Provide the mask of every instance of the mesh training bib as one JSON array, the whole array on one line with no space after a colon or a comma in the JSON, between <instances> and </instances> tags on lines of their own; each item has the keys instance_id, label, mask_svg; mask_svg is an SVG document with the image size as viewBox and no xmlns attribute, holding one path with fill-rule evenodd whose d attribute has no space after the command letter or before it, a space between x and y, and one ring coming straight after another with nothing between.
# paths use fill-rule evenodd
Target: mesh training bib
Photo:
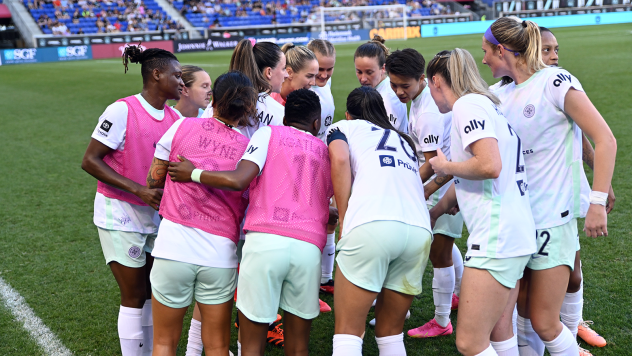
<instances>
[{"instance_id":1,"label":"mesh training bib","mask_svg":"<svg viewBox=\"0 0 632 356\"><path fill-rule=\"evenodd\" d=\"M163 120L156 120L144 109L138 99L133 95L116 101L126 103L128 107L128 113L125 140L125 146L122 151L114 150L104 157L103 161L119 174L144 186L146 185L146 178L152 162L157 143L164 134L179 117L172 109L165 105L164 110L165 114ZM130 193L98 181L97 186L97 191L107 197L124 201L134 205L147 206L140 198Z\"/></svg>"},{"instance_id":2,"label":"mesh training bib","mask_svg":"<svg viewBox=\"0 0 632 356\"><path fill-rule=\"evenodd\" d=\"M244 230L276 234L312 243L322 250L326 242L326 227L329 211L329 199L333 196L328 150L324 143L318 138L290 127L282 126L271 126L271 135L266 162L262 174L251 183L250 190L251 199Z\"/></svg>"},{"instance_id":3,"label":"mesh training bib","mask_svg":"<svg viewBox=\"0 0 632 356\"><path fill-rule=\"evenodd\" d=\"M228 238L236 243L239 239L239 228L244 216L248 201L248 190L241 192L227 191L209 187L194 182L176 183L167 178L160 208L160 214L169 220L190 227L197 228L212 234ZM209 171L230 171L235 169L237 164L246 150L249 140L241 134L212 118L187 118L181 124L174 136L169 161L178 161L177 155L183 156L192 162L197 168Z\"/></svg>"}]
</instances>

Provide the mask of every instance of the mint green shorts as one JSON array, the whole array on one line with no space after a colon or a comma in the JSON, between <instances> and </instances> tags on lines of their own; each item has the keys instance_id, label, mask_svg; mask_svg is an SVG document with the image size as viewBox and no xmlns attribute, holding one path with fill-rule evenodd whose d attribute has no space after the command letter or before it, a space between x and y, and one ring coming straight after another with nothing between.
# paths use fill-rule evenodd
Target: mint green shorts
<instances>
[{"instance_id":1,"label":"mint green shorts","mask_svg":"<svg viewBox=\"0 0 632 356\"><path fill-rule=\"evenodd\" d=\"M146 253L151 253L153 249L157 233L149 234L144 234L136 232L129 232L114 230L108 230L97 227L100 240L104 256L107 264L113 262L117 262L124 266L132 268L139 268L145 266L146 262Z\"/></svg>"},{"instance_id":2,"label":"mint green shorts","mask_svg":"<svg viewBox=\"0 0 632 356\"><path fill-rule=\"evenodd\" d=\"M232 299L237 285L237 268L217 268L201 266L178 261L156 258L151 271L150 278L154 298L162 304L171 308L181 308L188 307L191 303L194 295L197 302L204 304L222 304Z\"/></svg>"},{"instance_id":3,"label":"mint green shorts","mask_svg":"<svg viewBox=\"0 0 632 356\"><path fill-rule=\"evenodd\" d=\"M373 221L353 228L350 232L339 240L336 248L338 252L336 261L341 271L350 282L359 287L374 292L379 292L384 288L410 295L420 294L422 290L422 278L429 256L432 239L432 234L426 229L396 221Z\"/></svg>"},{"instance_id":4,"label":"mint green shorts","mask_svg":"<svg viewBox=\"0 0 632 356\"><path fill-rule=\"evenodd\" d=\"M526 255L509 258L496 258L478 257L466 256L464 260L464 266L466 267L487 270L499 283L508 288L515 288L518 280L522 278L524 270L532 255Z\"/></svg>"},{"instance_id":5,"label":"mint green shorts","mask_svg":"<svg viewBox=\"0 0 632 356\"><path fill-rule=\"evenodd\" d=\"M527 267L533 270L543 270L553 268L558 266L567 265L573 270L576 256L576 251L579 250L579 237L577 223L577 219L573 219L566 224L546 229L540 229L536 230L537 238L537 252L532 255Z\"/></svg>"},{"instance_id":6,"label":"mint green shorts","mask_svg":"<svg viewBox=\"0 0 632 356\"><path fill-rule=\"evenodd\" d=\"M436 222L433 230L433 234L441 234L449 237L456 238L461 238L464 224L463 218L460 212L454 215L445 214L438 218ZM434 205L428 205L429 211Z\"/></svg>"},{"instance_id":7,"label":"mint green shorts","mask_svg":"<svg viewBox=\"0 0 632 356\"><path fill-rule=\"evenodd\" d=\"M239 287L237 293L237 307L249 320L260 323L268 323L276 321L278 307L303 319L314 319L319 315L320 309L318 301L321 275L321 250L313 244L292 238L273 234L254 232L248 232L246 236L247 244L244 244L239 274Z\"/></svg>"}]
</instances>

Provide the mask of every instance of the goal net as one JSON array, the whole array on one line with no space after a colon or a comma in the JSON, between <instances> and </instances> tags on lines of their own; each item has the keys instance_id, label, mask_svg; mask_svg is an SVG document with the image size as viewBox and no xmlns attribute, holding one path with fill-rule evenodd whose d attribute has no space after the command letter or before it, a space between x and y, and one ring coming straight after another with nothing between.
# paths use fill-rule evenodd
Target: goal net
<instances>
[{"instance_id":1,"label":"goal net","mask_svg":"<svg viewBox=\"0 0 632 356\"><path fill-rule=\"evenodd\" d=\"M327 39L327 34L338 31L342 31L366 29L370 30L370 37L377 34L386 39L408 39L407 12L407 6L402 4L395 5L356 6L342 7L319 7L321 38Z\"/></svg>"}]
</instances>

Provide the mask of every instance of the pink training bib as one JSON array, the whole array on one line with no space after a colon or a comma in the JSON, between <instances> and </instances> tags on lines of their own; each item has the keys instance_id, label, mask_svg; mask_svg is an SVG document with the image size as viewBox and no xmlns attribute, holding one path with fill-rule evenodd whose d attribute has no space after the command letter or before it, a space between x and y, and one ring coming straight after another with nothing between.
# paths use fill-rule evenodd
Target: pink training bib
<instances>
[{"instance_id":1,"label":"pink training bib","mask_svg":"<svg viewBox=\"0 0 632 356\"><path fill-rule=\"evenodd\" d=\"M308 242L318 246L321 252L326 242L326 226L329 214L329 201L333 194L330 170L330 164L327 147L321 140L307 133L285 126L270 126L272 132L266 161L263 171L250 185L250 202L244 230L276 234Z\"/></svg>"},{"instance_id":2,"label":"pink training bib","mask_svg":"<svg viewBox=\"0 0 632 356\"><path fill-rule=\"evenodd\" d=\"M239 239L239 228L248 204L248 190L241 192L228 191L209 187L194 182L182 183L175 183L167 178L160 208L160 215L169 220L190 227L197 228L212 234L228 238L237 243ZM191 161L197 168L209 171L230 171L235 169L237 164L246 150L249 140L243 135L212 118L186 118L180 125L174 136L169 161L179 161L176 156L180 155Z\"/></svg>"},{"instance_id":3,"label":"pink training bib","mask_svg":"<svg viewBox=\"0 0 632 356\"><path fill-rule=\"evenodd\" d=\"M124 150L114 150L104 157L103 161L119 174L144 186L146 185L146 180L154 155L157 143L164 134L179 117L171 108L165 105L163 120L156 120L144 109L138 99L134 95L116 101L127 103L128 111ZM141 199L133 194L98 181L97 186L97 191L107 197L124 201L134 205L147 206Z\"/></svg>"}]
</instances>

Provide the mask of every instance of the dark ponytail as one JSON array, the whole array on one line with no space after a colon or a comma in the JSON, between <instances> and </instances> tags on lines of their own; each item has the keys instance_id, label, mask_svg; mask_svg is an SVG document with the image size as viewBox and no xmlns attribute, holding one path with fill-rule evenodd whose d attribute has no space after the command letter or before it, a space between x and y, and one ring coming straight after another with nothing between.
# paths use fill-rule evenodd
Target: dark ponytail
<instances>
[{"instance_id":1,"label":"dark ponytail","mask_svg":"<svg viewBox=\"0 0 632 356\"><path fill-rule=\"evenodd\" d=\"M234 71L239 71L245 74L251 81L258 92L268 92L272 89L269 83L264 77L263 72L266 67L275 68L280 61L282 52L278 45L270 42L259 42L253 46L252 42L248 39L243 39L238 44L234 51L230 61L229 70Z\"/></svg>"},{"instance_id":2,"label":"dark ponytail","mask_svg":"<svg viewBox=\"0 0 632 356\"><path fill-rule=\"evenodd\" d=\"M364 120L372 123L377 126L387 130L391 130L397 132L402 139L408 143L413 153L415 162L419 158L416 151L414 141L406 134L397 130L388 119L388 115L386 111L382 97L378 91L371 87L367 86L363 86L353 90L349 95L347 99L346 106L347 111L352 118Z\"/></svg>"},{"instance_id":3,"label":"dark ponytail","mask_svg":"<svg viewBox=\"0 0 632 356\"><path fill-rule=\"evenodd\" d=\"M157 48L151 48L143 50L140 43L137 45L129 45L125 47L122 56L125 69L125 74L128 70L128 63L141 63L141 74L144 81L150 76L154 69L162 69L169 65L172 60L178 62L177 57L172 53L166 50Z\"/></svg>"},{"instance_id":4,"label":"dark ponytail","mask_svg":"<svg viewBox=\"0 0 632 356\"><path fill-rule=\"evenodd\" d=\"M232 121L238 121L238 126L252 126L250 118L256 115L256 103L258 95L248 77L239 71L231 71L221 75L215 80L213 88L214 101L213 102L213 109L217 116Z\"/></svg>"}]
</instances>

